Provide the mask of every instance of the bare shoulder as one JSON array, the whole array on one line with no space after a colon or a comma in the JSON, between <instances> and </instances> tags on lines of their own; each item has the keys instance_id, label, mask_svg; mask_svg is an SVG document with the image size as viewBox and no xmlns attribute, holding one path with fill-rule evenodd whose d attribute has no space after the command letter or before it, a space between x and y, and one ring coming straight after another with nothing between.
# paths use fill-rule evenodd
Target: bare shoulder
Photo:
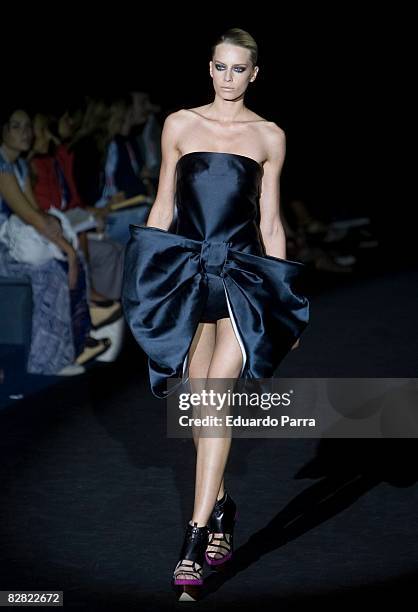
<instances>
[{"instance_id":1,"label":"bare shoulder","mask_svg":"<svg viewBox=\"0 0 418 612\"><path fill-rule=\"evenodd\" d=\"M183 108L168 114L165 118L162 133L162 147L163 159L172 158L173 160L181 154L181 152L179 144L182 138L182 135L189 126L190 120Z\"/></svg>"},{"instance_id":2,"label":"bare shoulder","mask_svg":"<svg viewBox=\"0 0 418 612\"><path fill-rule=\"evenodd\" d=\"M164 128L169 129L167 130L173 131L180 130L189 119L189 118L185 109L182 109L169 113L165 119L164 124Z\"/></svg>"},{"instance_id":3,"label":"bare shoulder","mask_svg":"<svg viewBox=\"0 0 418 612\"><path fill-rule=\"evenodd\" d=\"M262 132L263 138L267 147L271 146L275 146L284 144L285 140L285 133L283 129L274 122L266 120L264 123L259 126Z\"/></svg>"},{"instance_id":4,"label":"bare shoulder","mask_svg":"<svg viewBox=\"0 0 418 612\"><path fill-rule=\"evenodd\" d=\"M164 124L164 129L170 132L175 136L179 136L183 132L192 126L194 122L198 121L198 115L188 111L190 109L180 109L169 114L166 118Z\"/></svg>"},{"instance_id":5,"label":"bare shoulder","mask_svg":"<svg viewBox=\"0 0 418 612\"><path fill-rule=\"evenodd\" d=\"M282 161L285 155L286 141L286 136L284 130L274 122L270 121L266 121L264 124L260 124L261 134L267 157L267 161Z\"/></svg>"}]
</instances>

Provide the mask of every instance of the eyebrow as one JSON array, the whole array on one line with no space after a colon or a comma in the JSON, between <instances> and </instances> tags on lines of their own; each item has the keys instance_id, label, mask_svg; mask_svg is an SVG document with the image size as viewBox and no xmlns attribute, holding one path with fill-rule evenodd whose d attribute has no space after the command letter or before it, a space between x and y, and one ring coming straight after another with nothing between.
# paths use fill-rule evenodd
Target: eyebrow
<instances>
[{"instance_id":1,"label":"eyebrow","mask_svg":"<svg viewBox=\"0 0 418 612\"><path fill-rule=\"evenodd\" d=\"M236 64L232 65L235 67L236 66L245 66L245 67L249 64L243 63L241 64ZM216 63L223 64L221 65L226 65L226 64L220 61L215 59L216 60L212 60Z\"/></svg>"}]
</instances>

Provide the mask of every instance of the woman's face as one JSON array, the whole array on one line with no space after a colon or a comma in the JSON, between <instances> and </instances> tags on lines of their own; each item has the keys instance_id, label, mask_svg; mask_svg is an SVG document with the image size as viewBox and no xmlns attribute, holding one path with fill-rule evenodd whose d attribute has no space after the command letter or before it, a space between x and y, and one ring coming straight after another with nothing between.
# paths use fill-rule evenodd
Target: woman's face
<instances>
[{"instance_id":1,"label":"woman's face","mask_svg":"<svg viewBox=\"0 0 418 612\"><path fill-rule=\"evenodd\" d=\"M66 111L59 117L58 124L58 133L61 140L69 140L72 136L74 131L73 122L68 111Z\"/></svg>"},{"instance_id":2,"label":"woman's face","mask_svg":"<svg viewBox=\"0 0 418 612\"><path fill-rule=\"evenodd\" d=\"M47 129L47 122L46 118L42 115L40 114L36 114L33 121L33 131L35 139L39 139L44 137Z\"/></svg>"},{"instance_id":3,"label":"woman's face","mask_svg":"<svg viewBox=\"0 0 418 612\"><path fill-rule=\"evenodd\" d=\"M111 106L110 117L108 123L108 132L110 137L114 136L121 133L125 122L128 109L125 104L117 102Z\"/></svg>"},{"instance_id":4,"label":"woman's face","mask_svg":"<svg viewBox=\"0 0 418 612\"><path fill-rule=\"evenodd\" d=\"M33 135L31 120L25 111L21 110L16 110L10 117L8 122L3 129L3 142L10 148L21 153L28 151L31 146Z\"/></svg>"},{"instance_id":5,"label":"woman's face","mask_svg":"<svg viewBox=\"0 0 418 612\"><path fill-rule=\"evenodd\" d=\"M250 81L253 81L258 71L258 67L253 67L250 57L251 55L248 49L228 43L222 43L216 46L212 60L209 65L215 91L217 95L226 100L234 100L243 96L247 88Z\"/></svg>"}]
</instances>

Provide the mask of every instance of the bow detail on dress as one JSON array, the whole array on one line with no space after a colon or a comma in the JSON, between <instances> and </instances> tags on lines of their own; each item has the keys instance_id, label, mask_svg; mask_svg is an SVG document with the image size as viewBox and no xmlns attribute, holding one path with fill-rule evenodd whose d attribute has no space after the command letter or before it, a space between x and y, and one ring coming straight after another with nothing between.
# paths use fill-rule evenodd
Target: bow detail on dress
<instances>
[{"instance_id":1,"label":"bow detail on dress","mask_svg":"<svg viewBox=\"0 0 418 612\"><path fill-rule=\"evenodd\" d=\"M208 292L207 274L216 274L222 278L232 323L243 353L243 365L240 378L270 378L279 364L308 324L309 318L309 300L294 291L294 282L305 268L304 264L271 256L260 256L233 249L231 243L192 239L154 227L130 225L131 238L126 250L122 300L126 319L137 342L148 356L151 390L156 397L163 398L174 392L179 385L185 382L185 366L191 344L205 305ZM166 383L169 378L182 378L180 382L167 392Z\"/></svg>"}]
</instances>

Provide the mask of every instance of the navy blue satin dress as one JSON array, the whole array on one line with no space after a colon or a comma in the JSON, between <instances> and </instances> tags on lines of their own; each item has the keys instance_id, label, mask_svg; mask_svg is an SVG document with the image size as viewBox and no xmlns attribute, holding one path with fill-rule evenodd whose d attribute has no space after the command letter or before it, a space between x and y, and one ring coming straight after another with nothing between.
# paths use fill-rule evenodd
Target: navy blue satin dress
<instances>
[{"instance_id":1,"label":"navy blue satin dress","mask_svg":"<svg viewBox=\"0 0 418 612\"><path fill-rule=\"evenodd\" d=\"M299 294L295 286L305 266L301 263L266 255L259 227L260 214L259 203L263 171L262 166L252 158L232 153L196 151L183 155L177 163L176 192L175 196L177 215L173 232L146 226L130 225L131 237L126 250L122 299L126 319L136 340L148 356L151 391L156 397L165 398L188 380L188 353L199 322L229 317L242 353L242 367L239 377L247 379L271 378L279 364L305 329L309 320L309 302L306 296ZM167 390L167 379L180 379Z\"/></svg>"}]
</instances>

